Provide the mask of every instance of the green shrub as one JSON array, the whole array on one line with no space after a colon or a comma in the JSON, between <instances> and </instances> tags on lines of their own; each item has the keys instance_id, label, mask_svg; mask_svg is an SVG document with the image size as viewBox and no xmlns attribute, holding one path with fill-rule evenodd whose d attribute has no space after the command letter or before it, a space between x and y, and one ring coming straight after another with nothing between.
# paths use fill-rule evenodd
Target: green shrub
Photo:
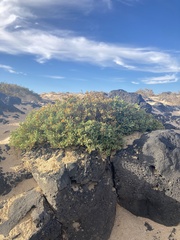
<instances>
[{"instance_id":1,"label":"green shrub","mask_svg":"<svg viewBox=\"0 0 180 240\"><path fill-rule=\"evenodd\" d=\"M110 155L112 151L121 149L123 145L123 136L128 135L136 131L144 132L162 128L161 123L154 119L152 115L145 113L145 111L140 109L138 105L131 105L122 101L117 98L111 99L106 97L102 94L98 93L87 93L82 96L69 95L61 101L55 103L54 105L50 104L43 107L41 109L32 111L18 129L12 133L10 140L11 145L24 150L31 150L32 148L42 146L48 143L53 148L64 148L78 146L84 146L89 152L96 150L108 156Z\"/></svg>"}]
</instances>

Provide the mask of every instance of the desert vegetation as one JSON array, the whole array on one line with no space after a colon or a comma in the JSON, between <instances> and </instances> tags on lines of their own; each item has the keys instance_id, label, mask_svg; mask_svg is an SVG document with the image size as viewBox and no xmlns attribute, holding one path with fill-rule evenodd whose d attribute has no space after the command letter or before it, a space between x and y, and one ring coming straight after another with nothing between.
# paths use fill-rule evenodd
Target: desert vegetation
<instances>
[{"instance_id":1,"label":"desert vegetation","mask_svg":"<svg viewBox=\"0 0 180 240\"><path fill-rule=\"evenodd\" d=\"M9 96L18 97L23 101L26 102L31 101L38 102L42 100L40 96L36 93L28 89L29 88L22 87L18 85L14 84L10 84L2 82L0 84L0 92L1 92Z\"/></svg>"},{"instance_id":2,"label":"desert vegetation","mask_svg":"<svg viewBox=\"0 0 180 240\"><path fill-rule=\"evenodd\" d=\"M99 152L108 156L115 150L121 149L123 145L123 137L137 131L143 132L164 128L158 121L154 119L152 115L148 114L137 105L128 104L124 102L117 97L113 99L108 98L102 94L93 92L89 92L80 97L76 95L67 95L60 101L58 101L54 104L49 104L38 110L33 110L27 117L17 130L12 133L10 140L11 145L26 151L47 144L53 148L64 148L82 146L86 148L89 153L94 150L98 150Z\"/></svg>"}]
</instances>

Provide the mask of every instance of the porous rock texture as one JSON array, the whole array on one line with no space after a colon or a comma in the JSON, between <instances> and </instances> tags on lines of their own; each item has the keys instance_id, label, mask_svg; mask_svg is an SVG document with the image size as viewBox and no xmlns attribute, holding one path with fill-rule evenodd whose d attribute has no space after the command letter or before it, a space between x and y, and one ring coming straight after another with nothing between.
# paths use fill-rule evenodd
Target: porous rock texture
<instances>
[{"instance_id":1,"label":"porous rock texture","mask_svg":"<svg viewBox=\"0 0 180 240\"><path fill-rule=\"evenodd\" d=\"M42 194L38 189L35 188L25 192L12 197L5 201L1 207L1 217L0 234L0 239L7 240L11 239L38 240L62 239L61 236L61 224L57 220L52 210L46 200Z\"/></svg>"},{"instance_id":2,"label":"porous rock texture","mask_svg":"<svg viewBox=\"0 0 180 240\"><path fill-rule=\"evenodd\" d=\"M35 149L23 155L23 158L16 174L14 173L7 176L2 172L1 176L0 221L0 239L7 240L11 239L24 240L108 240L114 223L116 205L117 201L122 206L136 215L146 217L167 226L174 226L180 223L180 130L158 130L150 133L146 133L128 145L123 149L114 154L111 158L104 158L95 151L90 154L86 152L83 148L65 150L59 149L51 149L48 145L39 149ZM23 189L21 184L25 185L25 192ZM5 190L7 186L8 191Z\"/></svg>"},{"instance_id":3,"label":"porous rock texture","mask_svg":"<svg viewBox=\"0 0 180 240\"><path fill-rule=\"evenodd\" d=\"M115 185L118 197L118 203L136 215L140 216L147 217L159 223L169 226L180 224L180 131L176 130L159 130L153 132L144 134L140 139L134 141L132 145L130 145L125 149L118 152L112 159L113 163Z\"/></svg>"},{"instance_id":4,"label":"porous rock texture","mask_svg":"<svg viewBox=\"0 0 180 240\"><path fill-rule=\"evenodd\" d=\"M82 150L70 151L44 149L40 149L25 155L24 160L41 190L41 193L47 204L53 213L55 220L55 226L52 231L48 231L47 238L45 234L41 239L39 232L33 234L30 240L43 239L57 239L54 236L54 231L57 233L58 239L75 240L105 240L109 238L114 221L116 204L116 195L112 179L111 165L107 159L104 159L96 152L89 154ZM59 222L60 227L56 226ZM35 209L37 208L37 204L35 204Z\"/></svg>"},{"instance_id":5,"label":"porous rock texture","mask_svg":"<svg viewBox=\"0 0 180 240\"><path fill-rule=\"evenodd\" d=\"M105 240L109 238L114 221L116 204L116 194L113 185L111 165L108 159L104 159L96 152L89 154L82 149L66 151L62 150L55 150L48 148L42 148L28 153L24 157L24 167L27 172L31 172L37 184L37 187L10 197L1 203L0 210L1 215L0 228L0 240L2 235L4 239L43 240L77 240L81 239L88 240Z\"/></svg>"}]
</instances>

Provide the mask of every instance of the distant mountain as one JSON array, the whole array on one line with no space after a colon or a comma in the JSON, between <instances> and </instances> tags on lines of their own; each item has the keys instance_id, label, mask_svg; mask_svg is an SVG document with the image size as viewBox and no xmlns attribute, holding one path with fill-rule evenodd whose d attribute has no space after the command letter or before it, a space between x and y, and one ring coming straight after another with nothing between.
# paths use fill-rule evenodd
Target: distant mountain
<instances>
[{"instance_id":1,"label":"distant mountain","mask_svg":"<svg viewBox=\"0 0 180 240\"><path fill-rule=\"evenodd\" d=\"M151 100L153 101L162 103L166 105L175 106L180 106L180 92L163 92L159 94L155 94L152 90L148 89L141 89L136 92L136 93L141 94L146 101L150 101Z\"/></svg>"},{"instance_id":2,"label":"distant mountain","mask_svg":"<svg viewBox=\"0 0 180 240\"><path fill-rule=\"evenodd\" d=\"M155 98L151 97L153 100L157 100L158 101L164 104L169 105L176 106L180 106L180 91L179 93L169 92L162 92L161 94L155 95Z\"/></svg>"},{"instance_id":3,"label":"distant mountain","mask_svg":"<svg viewBox=\"0 0 180 240\"><path fill-rule=\"evenodd\" d=\"M22 102L34 102L36 103L42 101L42 98L36 93L35 93L27 88L22 87L15 84L9 84L2 82L0 84L0 92L12 97L16 97L20 98Z\"/></svg>"}]
</instances>

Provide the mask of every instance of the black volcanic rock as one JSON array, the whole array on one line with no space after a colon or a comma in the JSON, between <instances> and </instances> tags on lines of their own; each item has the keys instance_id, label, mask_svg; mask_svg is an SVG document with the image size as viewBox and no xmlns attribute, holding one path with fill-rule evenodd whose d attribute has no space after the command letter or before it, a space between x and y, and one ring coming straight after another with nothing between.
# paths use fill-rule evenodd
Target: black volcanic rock
<instances>
[{"instance_id":1,"label":"black volcanic rock","mask_svg":"<svg viewBox=\"0 0 180 240\"><path fill-rule=\"evenodd\" d=\"M105 240L109 238L114 223L116 203L116 194L113 185L112 174L110 164L108 161L103 160L97 152L90 154L88 154L80 150L75 152L73 150L71 153L60 151L51 156L48 150L48 159L44 154L44 160L40 160L32 158L33 165L32 172L34 179L42 190L43 194L46 198L48 203L54 211L54 214L61 224L63 232L67 240L97 240L101 239ZM47 171L40 170L39 166L46 168L52 164L51 160L54 155L59 166L54 166L54 168ZM56 239L52 237L51 239Z\"/></svg>"},{"instance_id":2,"label":"black volcanic rock","mask_svg":"<svg viewBox=\"0 0 180 240\"><path fill-rule=\"evenodd\" d=\"M21 169L21 170L15 173L13 172L9 172L5 173L3 172L1 166L0 168L0 196L2 195L6 195L8 193L16 186L21 182L26 179L28 179L32 178L32 177L31 173L27 172L25 169Z\"/></svg>"},{"instance_id":3,"label":"black volcanic rock","mask_svg":"<svg viewBox=\"0 0 180 240\"><path fill-rule=\"evenodd\" d=\"M0 100L6 104L8 105L21 104L21 99L17 97L9 96L5 94L0 92Z\"/></svg>"},{"instance_id":4,"label":"black volcanic rock","mask_svg":"<svg viewBox=\"0 0 180 240\"><path fill-rule=\"evenodd\" d=\"M25 113L23 112L14 106L14 104L21 104L21 99L17 97L12 97L0 92L0 114L2 115L4 111L7 112L7 111L10 112L16 112Z\"/></svg>"},{"instance_id":5,"label":"black volcanic rock","mask_svg":"<svg viewBox=\"0 0 180 240\"><path fill-rule=\"evenodd\" d=\"M28 163L28 169L32 174L36 182L38 187L24 193L16 196L14 201L1 202L0 207L1 210L5 209L7 216L3 216L0 225L0 234L4 235L6 239L15 239L18 234L22 235L26 234L26 229L20 230L18 224L24 221L29 217L33 227L28 230L28 237L24 240L62 240L66 239L71 240L108 240L114 223L116 202L136 215L149 218L159 223L169 226L173 226L179 224L180 220L180 131L176 130L160 130L149 133L143 134L141 138L137 139L125 149L118 151L115 155L111 157L111 163L109 158L103 158L95 151L89 154L82 148L71 150L51 149L48 145L44 148L34 149L29 153L25 153L23 161ZM0 173L2 194L7 194L11 189L13 184L28 178L20 173L25 174L24 170L19 173L19 177L11 174L4 174L1 169ZM149 225L145 224L147 229L151 229Z\"/></svg>"},{"instance_id":6,"label":"black volcanic rock","mask_svg":"<svg viewBox=\"0 0 180 240\"><path fill-rule=\"evenodd\" d=\"M159 130L148 134L144 134L139 140L135 140L133 144L128 147L128 148L118 152L118 154L114 156L113 161L116 191L118 195L118 200L121 205L136 215L147 217L155 221L168 226L176 225L180 223L180 132L176 130Z\"/></svg>"},{"instance_id":7,"label":"black volcanic rock","mask_svg":"<svg viewBox=\"0 0 180 240\"><path fill-rule=\"evenodd\" d=\"M16 198L11 204L8 210L8 219L2 223L0 225L0 234L2 234L7 237L11 230L18 225L19 222L22 221L29 213L31 216L31 221L34 226L34 232L30 238L27 239L36 240L50 240L50 239L54 240L58 239L62 240L63 238L62 237L61 224L59 223L54 215L54 213L48 204L46 200L39 191L33 189ZM16 236L12 238L10 239L15 239L16 237ZM18 235L18 236L21 235L21 231ZM4 207L3 205L2 208Z\"/></svg>"},{"instance_id":8,"label":"black volcanic rock","mask_svg":"<svg viewBox=\"0 0 180 240\"><path fill-rule=\"evenodd\" d=\"M155 105L154 103L154 108L155 108L160 111L165 113L167 112L171 112L175 109L174 108L173 106L167 106L166 104L166 106L162 103L156 103Z\"/></svg>"},{"instance_id":9,"label":"black volcanic rock","mask_svg":"<svg viewBox=\"0 0 180 240\"><path fill-rule=\"evenodd\" d=\"M121 98L122 100L131 104L138 104L141 108L145 109L145 111L150 113L152 109L151 105L147 103L146 102L140 94L136 93L130 93L121 89L117 90L114 90L110 91L108 96L111 98L113 98L117 96Z\"/></svg>"},{"instance_id":10,"label":"black volcanic rock","mask_svg":"<svg viewBox=\"0 0 180 240\"><path fill-rule=\"evenodd\" d=\"M5 236L7 236L11 229L16 226L21 219L25 217L28 212L33 208L33 206L35 207L39 201L41 197L41 195L37 192L33 190L29 192L26 195L19 198L14 201L10 207L8 213L9 219L1 224L0 227L0 233L4 235Z\"/></svg>"},{"instance_id":11,"label":"black volcanic rock","mask_svg":"<svg viewBox=\"0 0 180 240\"><path fill-rule=\"evenodd\" d=\"M3 111L15 112L19 110L18 109L12 105L8 105L4 103L4 102L0 100L0 112L2 115Z\"/></svg>"},{"instance_id":12,"label":"black volcanic rock","mask_svg":"<svg viewBox=\"0 0 180 240\"><path fill-rule=\"evenodd\" d=\"M164 125L165 129L180 129L180 118L178 112L180 112L180 107L178 106L173 106L165 105L161 103L155 103L152 108L152 112L151 112L156 119L160 121Z\"/></svg>"}]
</instances>

